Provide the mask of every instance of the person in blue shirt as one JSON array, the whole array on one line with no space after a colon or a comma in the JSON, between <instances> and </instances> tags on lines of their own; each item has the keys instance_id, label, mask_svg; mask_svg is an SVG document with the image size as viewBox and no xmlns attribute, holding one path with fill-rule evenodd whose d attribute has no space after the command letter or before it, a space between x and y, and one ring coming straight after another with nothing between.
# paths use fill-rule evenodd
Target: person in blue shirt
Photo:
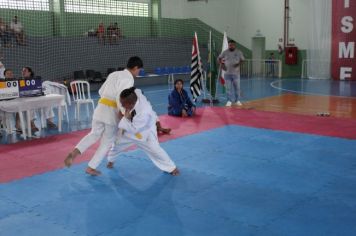
<instances>
[{"instance_id":1,"label":"person in blue shirt","mask_svg":"<svg viewBox=\"0 0 356 236\"><path fill-rule=\"evenodd\" d=\"M179 79L177 79L174 83L174 89L171 93L168 98L169 102L168 109L168 114L173 116L188 117L193 116L195 111L195 105L193 104L186 91L183 87L183 80Z\"/></svg>"}]
</instances>

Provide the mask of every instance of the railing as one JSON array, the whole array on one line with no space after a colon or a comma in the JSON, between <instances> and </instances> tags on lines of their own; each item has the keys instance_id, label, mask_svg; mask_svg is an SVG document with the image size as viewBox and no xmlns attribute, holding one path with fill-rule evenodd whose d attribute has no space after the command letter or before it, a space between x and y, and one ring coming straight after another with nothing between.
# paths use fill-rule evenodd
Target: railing
<instances>
[{"instance_id":1,"label":"railing","mask_svg":"<svg viewBox=\"0 0 356 236\"><path fill-rule=\"evenodd\" d=\"M307 64L309 60L304 59L302 62L302 68L301 77L302 79L307 78L308 78L307 68L308 68Z\"/></svg>"},{"instance_id":2,"label":"railing","mask_svg":"<svg viewBox=\"0 0 356 236\"><path fill-rule=\"evenodd\" d=\"M281 78L282 76L282 64L281 60L277 60L265 59L258 60L246 59L240 66L240 71L241 77L248 77L246 78L255 77L276 77Z\"/></svg>"}]
</instances>

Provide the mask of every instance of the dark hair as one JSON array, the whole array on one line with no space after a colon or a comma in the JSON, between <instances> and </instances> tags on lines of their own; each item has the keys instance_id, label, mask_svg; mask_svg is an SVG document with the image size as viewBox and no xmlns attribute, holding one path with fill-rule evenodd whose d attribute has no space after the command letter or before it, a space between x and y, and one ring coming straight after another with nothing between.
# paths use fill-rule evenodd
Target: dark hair
<instances>
[{"instance_id":1,"label":"dark hair","mask_svg":"<svg viewBox=\"0 0 356 236\"><path fill-rule=\"evenodd\" d=\"M125 89L121 92L120 97L122 99L124 99L130 103L135 103L137 100L137 96L135 92L136 87L130 87L132 88Z\"/></svg>"},{"instance_id":2,"label":"dark hair","mask_svg":"<svg viewBox=\"0 0 356 236\"><path fill-rule=\"evenodd\" d=\"M183 85L184 83L182 79L178 79L174 81L174 85L175 85L179 82L181 82Z\"/></svg>"},{"instance_id":3,"label":"dark hair","mask_svg":"<svg viewBox=\"0 0 356 236\"><path fill-rule=\"evenodd\" d=\"M31 67L26 66L22 68L25 68L30 72L30 76L33 77L34 77L34 73Z\"/></svg>"},{"instance_id":4,"label":"dark hair","mask_svg":"<svg viewBox=\"0 0 356 236\"><path fill-rule=\"evenodd\" d=\"M233 43L236 44L236 41L235 41L231 39L227 42L229 43Z\"/></svg>"},{"instance_id":5,"label":"dark hair","mask_svg":"<svg viewBox=\"0 0 356 236\"><path fill-rule=\"evenodd\" d=\"M142 58L140 58L137 56L132 56L134 57L130 57L127 63L127 67L128 69L132 69L137 66L139 68L143 68L143 63L141 59Z\"/></svg>"},{"instance_id":6,"label":"dark hair","mask_svg":"<svg viewBox=\"0 0 356 236\"><path fill-rule=\"evenodd\" d=\"M9 69L5 69L3 73L4 77L6 74L6 72L11 71L13 70Z\"/></svg>"}]
</instances>

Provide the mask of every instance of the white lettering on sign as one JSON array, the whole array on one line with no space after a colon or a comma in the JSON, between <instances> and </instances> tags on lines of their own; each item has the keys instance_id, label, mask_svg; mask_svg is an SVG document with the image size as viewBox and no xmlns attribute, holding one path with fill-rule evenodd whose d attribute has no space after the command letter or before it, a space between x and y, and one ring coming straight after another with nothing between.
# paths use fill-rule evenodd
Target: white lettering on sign
<instances>
[{"instance_id":1,"label":"white lettering on sign","mask_svg":"<svg viewBox=\"0 0 356 236\"><path fill-rule=\"evenodd\" d=\"M347 47L345 42L339 42L339 58L354 58L354 54L355 42L351 42L347 43Z\"/></svg>"},{"instance_id":2,"label":"white lettering on sign","mask_svg":"<svg viewBox=\"0 0 356 236\"><path fill-rule=\"evenodd\" d=\"M344 0L344 8L349 8L350 4L350 1L348 0Z\"/></svg>"},{"instance_id":3,"label":"white lettering on sign","mask_svg":"<svg viewBox=\"0 0 356 236\"><path fill-rule=\"evenodd\" d=\"M344 33L348 33L352 32L353 28L353 18L350 16L344 16L341 20L342 28L341 26L341 31Z\"/></svg>"},{"instance_id":4,"label":"white lettering on sign","mask_svg":"<svg viewBox=\"0 0 356 236\"><path fill-rule=\"evenodd\" d=\"M351 78L352 68L350 67L341 67L340 70L340 80L345 80L347 78Z\"/></svg>"}]
</instances>

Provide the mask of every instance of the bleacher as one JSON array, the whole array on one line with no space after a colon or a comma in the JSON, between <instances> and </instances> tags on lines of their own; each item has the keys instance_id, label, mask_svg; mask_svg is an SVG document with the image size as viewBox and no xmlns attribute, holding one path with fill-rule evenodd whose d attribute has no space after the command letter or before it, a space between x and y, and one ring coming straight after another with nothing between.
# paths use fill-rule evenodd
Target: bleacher
<instances>
[{"instance_id":1,"label":"bleacher","mask_svg":"<svg viewBox=\"0 0 356 236\"><path fill-rule=\"evenodd\" d=\"M4 49L4 59L3 63L9 68L13 69L16 77L20 77L20 71L23 66L28 66L32 67L36 74L41 76L44 80L61 80L74 78L74 71L83 71L92 70L100 73L105 78L107 74L107 71L113 68L124 67L128 58L134 55L140 56L144 62L144 73L141 78L150 78L152 83L156 79L158 84L167 81L159 78L168 73L180 74L190 72L186 69L191 64L191 58L192 38L127 38L119 40L117 44L111 45L107 44L105 45L99 44L95 37L82 37L29 37L27 40L27 46L19 46ZM206 58L206 50L202 48L201 53L202 59ZM160 75L156 77L148 76L153 73ZM162 68L161 71L157 72L157 68Z\"/></svg>"}]
</instances>

